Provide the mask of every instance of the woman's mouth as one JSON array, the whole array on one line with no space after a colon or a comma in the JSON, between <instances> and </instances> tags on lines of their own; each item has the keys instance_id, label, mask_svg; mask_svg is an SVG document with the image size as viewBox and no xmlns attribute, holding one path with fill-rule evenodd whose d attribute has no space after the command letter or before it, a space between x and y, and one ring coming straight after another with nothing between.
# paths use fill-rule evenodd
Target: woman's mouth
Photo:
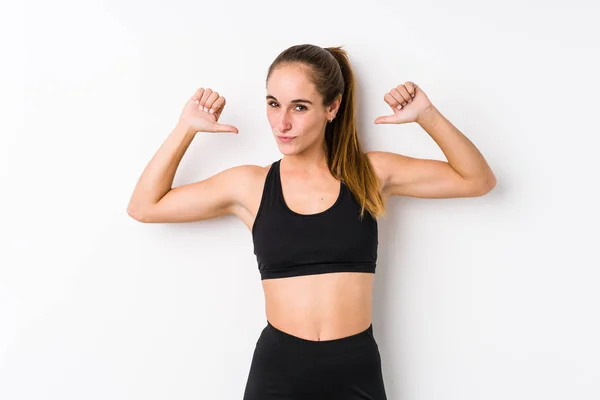
<instances>
[{"instance_id":1,"label":"woman's mouth","mask_svg":"<svg viewBox=\"0 0 600 400\"><path fill-rule=\"evenodd\" d=\"M294 139L295 139L295 137L289 136L277 136L277 139L282 142L285 143L287 143Z\"/></svg>"}]
</instances>

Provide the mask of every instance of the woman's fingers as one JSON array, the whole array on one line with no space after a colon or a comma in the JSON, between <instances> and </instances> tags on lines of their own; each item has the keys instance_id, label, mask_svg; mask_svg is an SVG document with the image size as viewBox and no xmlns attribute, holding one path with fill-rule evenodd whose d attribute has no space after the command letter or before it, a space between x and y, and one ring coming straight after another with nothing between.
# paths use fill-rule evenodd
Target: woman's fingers
<instances>
[{"instance_id":1,"label":"woman's fingers","mask_svg":"<svg viewBox=\"0 0 600 400\"><path fill-rule=\"evenodd\" d=\"M210 88L205 88L207 89L204 89L203 93L199 101L198 107L199 105L199 110L203 110L205 106L206 102L210 96L213 92Z\"/></svg>"},{"instance_id":2,"label":"woman's fingers","mask_svg":"<svg viewBox=\"0 0 600 400\"><path fill-rule=\"evenodd\" d=\"M219 115L221 111L224 107L226 103L226 99L222 96L219 96L214 102L209 109L209 112L218 114L216 115L218 116Z\"/></svg>"},{"instance_id":3,"label":"woman's fingers","mask_svg":"<svg viewBox=\"0 0 600 400\"><path fill-rule=\"evenodd\" d=\"M392 90L384 95L384 101L394 109L401 108L401 104L399 98L398 100L397 96L392 95Z\"/></svg>"},{"instance_id":4,"label":"woman's fingers","mask_svg":"<svg viewBox=\"0 0 600 400\"><path fill-rule=\"evenodd\" d=\"M209 112L213 114L217 113L222 110L226 103L226 99L217 92L209 88L198 88L192 97L197 105L199 111Z\"/></svg>"},{"instance_id":5,"label":"woman's fingers","mask_svg":"<svg viewBox=\"0 0 600 400\"><path fill-rule=\"evenodd\" d=\"M215 91L214 90L208 97L204 105L204 111L208 111L207 112L213 108L213 105L215 102L219 97L219 93Z\"/></svg>"},{"instance_id":6,"label":"woman's fingers","mask_svg":"<svg viewBox=\"0 0 600 400\"><path fill-rule=\"evenodd\" d=\"M414 83L407 81L405 84L399 85L391 90L384 96L384 100L393 108L400 109L410 103L411 103L416 93L416 87L417 87Z\"/></svg>"}]
</instances>

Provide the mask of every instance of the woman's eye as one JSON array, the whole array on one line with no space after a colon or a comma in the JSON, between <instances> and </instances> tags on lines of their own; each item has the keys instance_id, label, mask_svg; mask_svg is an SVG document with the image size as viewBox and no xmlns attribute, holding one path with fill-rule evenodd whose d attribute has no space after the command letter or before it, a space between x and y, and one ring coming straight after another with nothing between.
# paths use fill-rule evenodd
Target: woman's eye
<instances>
[{"instance_id":1,"label":"woman's eye","mask_svg":"<svg viewBox=\"0 0 600 400\"><path fill-rule=\"evenodd\" d=\"M297 111L304 111L308 109L304 106L302 105L298 105L295 107ZM268 105L272 107L276 107L279 105L275 102L269 102Z\"/></svg>"}]
</instances>

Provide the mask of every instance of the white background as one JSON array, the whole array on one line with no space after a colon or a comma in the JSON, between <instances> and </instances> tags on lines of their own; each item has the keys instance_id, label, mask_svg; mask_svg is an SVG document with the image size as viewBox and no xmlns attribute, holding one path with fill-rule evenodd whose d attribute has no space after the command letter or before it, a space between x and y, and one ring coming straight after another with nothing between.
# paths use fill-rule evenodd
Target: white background
<instances>
[{"instance_id":1,"label":"white background","mask_svg":"<svg viewBox=\"0 0 600 400\"><path fill-rule=\"evenodd\" d=\"M197 135L181 163L174 185L195 181L237 164L267 165L280 157L266 118L265 81L267 68L280 51L293 44L344 45L357 75L360 136L366 150L385 150L417 157L444 159L440 149L417 124L374 126L376 116L391 113L382 95L408 79L420 85L440 111L478 146L496 173L498 184L492 192L481 198L437 200L394 198L381 225L373 325L382 355L388 398L417 400L600 399L600 335L598 171L599 45L598 6L591 1L482 2L468 1L369 2L315 1L48 1L3 2L0 9L2 61L0 65L0 397L4 400L241 399L254 347L265 321L261 286L249 230L237 219L225 218L187 224L141 224L128 217L125 209L139 174L174 126L185 101L199 87L211 87L223 94L229 102L220 121L239 127L240 135Z\"/></svg>"}]
</instances>

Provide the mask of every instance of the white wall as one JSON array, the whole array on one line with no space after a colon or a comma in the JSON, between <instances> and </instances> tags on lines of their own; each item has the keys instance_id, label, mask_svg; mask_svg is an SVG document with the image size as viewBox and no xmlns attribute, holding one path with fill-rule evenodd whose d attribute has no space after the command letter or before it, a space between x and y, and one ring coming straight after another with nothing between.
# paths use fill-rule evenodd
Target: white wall
<instances>
[{"instance_id":1,"label":"white wall","mask_svg":"<svg viewBox=\"0 0 600 400\"><path fill-rule=\"evenodd\" d=\"M438 200L397 198L389 204L389 216L380 223L380 252L376 284L374 328L381 352L389 399L515 399L600 399L600 353L598 225L598 104L599 83L598 6L591 1L483 2L467 1L371 2L349 6L346 2L206 1L36 1L0 5L1 38L0 207L0 399L74 399L241 399L254 346L265 321L263 296L249 231L233 217L190 224L143 225L126 216L126 206L138 175L173 127L188 96L201 86L215 88L229 100L222 121L239 127L239 136L197 135L178 171L175 185L201 179L239 163L267 164L280 157L265 116L264 81L268 65L282 49L294 44L345 45L358 77L360 130L365 148L442 159L443 153L418 125L374 126L372 120L389 112L382 95L407 79L417 82L437 107L479 147L497 175L498 185L482 198Z\"/></svg>"}]
</instances>

